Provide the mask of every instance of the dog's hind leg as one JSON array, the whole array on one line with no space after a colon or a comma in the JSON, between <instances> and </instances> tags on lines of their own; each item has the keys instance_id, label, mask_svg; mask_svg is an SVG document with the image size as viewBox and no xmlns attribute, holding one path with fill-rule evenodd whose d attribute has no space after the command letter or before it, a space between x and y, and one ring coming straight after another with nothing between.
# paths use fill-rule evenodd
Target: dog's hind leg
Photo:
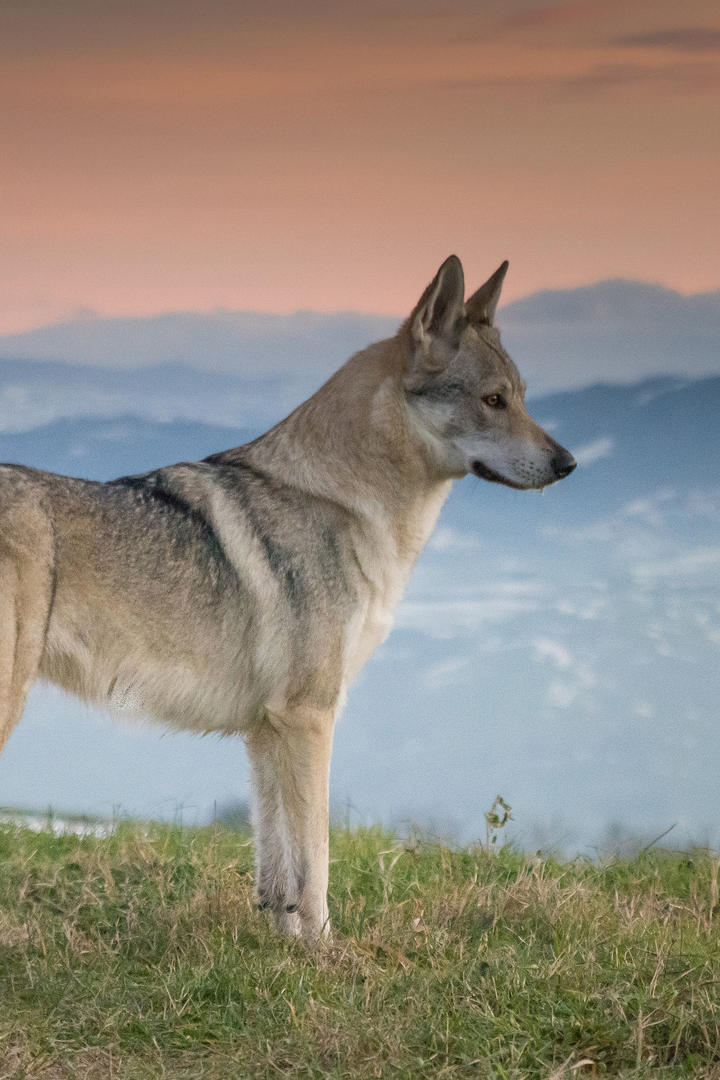
<instances>
[{"instance_id":1,"label":"dog's hind leg","mask_svg":"<svg viewBox=\"0 0 720 1080\"><path fill-rule=\"evenodd\" d=\"M314 940L329 933L327 902L328 868L328 819L329 773L334 719L332 713L299 706L282 714L267 714L262 724L246 738L253 775L255 807L254 817L258 895L262 905L271 907L279 930Z\"/></svg>"},{"instance_id":2,"label":"dog's hind leg","mask_svg":"<svg viewBox=\"0 0 720 1080\"><path fill-rule=\"evenodd\" d=\"M31 554L25 546L21 552L4 545L0 547L0 753L22 714L29 689L37 675L44 647L52 596L52 581L49 552L44 553L34 546Z\"/></svg>"}]
</instances>

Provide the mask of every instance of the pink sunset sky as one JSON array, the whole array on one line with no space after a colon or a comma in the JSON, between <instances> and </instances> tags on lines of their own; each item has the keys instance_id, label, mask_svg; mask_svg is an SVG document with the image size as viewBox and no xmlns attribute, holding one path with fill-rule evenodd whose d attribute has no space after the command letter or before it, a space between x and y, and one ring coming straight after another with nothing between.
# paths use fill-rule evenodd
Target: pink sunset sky
<instances>
[{"instance_id":1,"label":"pink sunset sky","mask_svg":"<svg viewBox=\"0 0 720 1080\"><path fill-rule=\"evenodd\" d=\"M0 333L15 332L91 310L103 315L226 308L286 312L302 308L405 313L447 253L461 254L472 287L507 257L512 264L503 299L615 276L655 281L688 293L720 288L720 13L714 0L569 0L565 4L521 0L378 2L255 0L148 0L5 0L0 7L1 240Z\"/></svg>"}]
</instances>

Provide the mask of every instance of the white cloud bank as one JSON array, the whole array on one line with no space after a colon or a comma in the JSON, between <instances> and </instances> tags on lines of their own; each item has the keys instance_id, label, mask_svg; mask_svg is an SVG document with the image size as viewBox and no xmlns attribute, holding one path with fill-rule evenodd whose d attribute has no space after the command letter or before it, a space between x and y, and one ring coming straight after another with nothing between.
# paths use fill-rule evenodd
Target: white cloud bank
<instances>
[{"instance_id":1,"label":"white cloud bank","mask_svg":"<svg viewBox=\"0 0 720 1080\"><path fill-rule=\"evenodd\" d=\"M579 465L584 467L593 464L598 461L612 456L615 444L613 438L609 437L604 437L595 440L574 450L574 456Z\"/></svg>"},{"instance_id":2,"label":"white cloud bank","mask_svg":"<svg viewBox=\"0 0 720 1080\"><path fill-rule=\"evenodd\" d=\"M703 546L690 549L670 558L639 563L631 570L637 582L656 581L662 579L669 582L677 582L678 584L716 570L720 570L720 546Z\"/></svg>"}]
</instances>

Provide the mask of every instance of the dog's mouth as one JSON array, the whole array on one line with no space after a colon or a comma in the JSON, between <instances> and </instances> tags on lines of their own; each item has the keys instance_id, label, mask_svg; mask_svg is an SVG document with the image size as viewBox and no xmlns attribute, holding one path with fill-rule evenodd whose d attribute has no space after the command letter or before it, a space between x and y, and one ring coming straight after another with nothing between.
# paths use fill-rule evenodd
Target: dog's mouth
<instances>
[{"instance_id":1,"label":"dog's mouth","mask_svg":"<svg viewBox=\"0 0 720 1080\"><path fill-rule=\"evenodd\" d=\"M491 469L479 460L472 461L472 470L473 474L480 478L489 482L501 484L519 490L524 490L523 485L510 480Z\"/></svg>"}]
</instances>

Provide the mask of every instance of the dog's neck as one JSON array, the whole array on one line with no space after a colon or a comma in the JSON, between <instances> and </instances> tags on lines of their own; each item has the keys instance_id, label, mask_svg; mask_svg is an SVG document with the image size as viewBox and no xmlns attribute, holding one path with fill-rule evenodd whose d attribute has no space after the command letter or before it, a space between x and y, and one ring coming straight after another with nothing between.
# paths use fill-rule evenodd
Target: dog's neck
<instances>
[{"instance_id":1,"label":"dog's neck","mask_svg":"<svg viewBox=\"0 0 720 1080\"><path fill-rule=\"evenodd\" d=\"M244 460L273 479L340 505L361 523L368 536L377 534L377 544L410 569L428 539L453 480L440 472L411 423L402 389L402 341L394 339L378 343L353 357L314 394L285 419L241 451Z\"/></svg>"}]
</instances>

